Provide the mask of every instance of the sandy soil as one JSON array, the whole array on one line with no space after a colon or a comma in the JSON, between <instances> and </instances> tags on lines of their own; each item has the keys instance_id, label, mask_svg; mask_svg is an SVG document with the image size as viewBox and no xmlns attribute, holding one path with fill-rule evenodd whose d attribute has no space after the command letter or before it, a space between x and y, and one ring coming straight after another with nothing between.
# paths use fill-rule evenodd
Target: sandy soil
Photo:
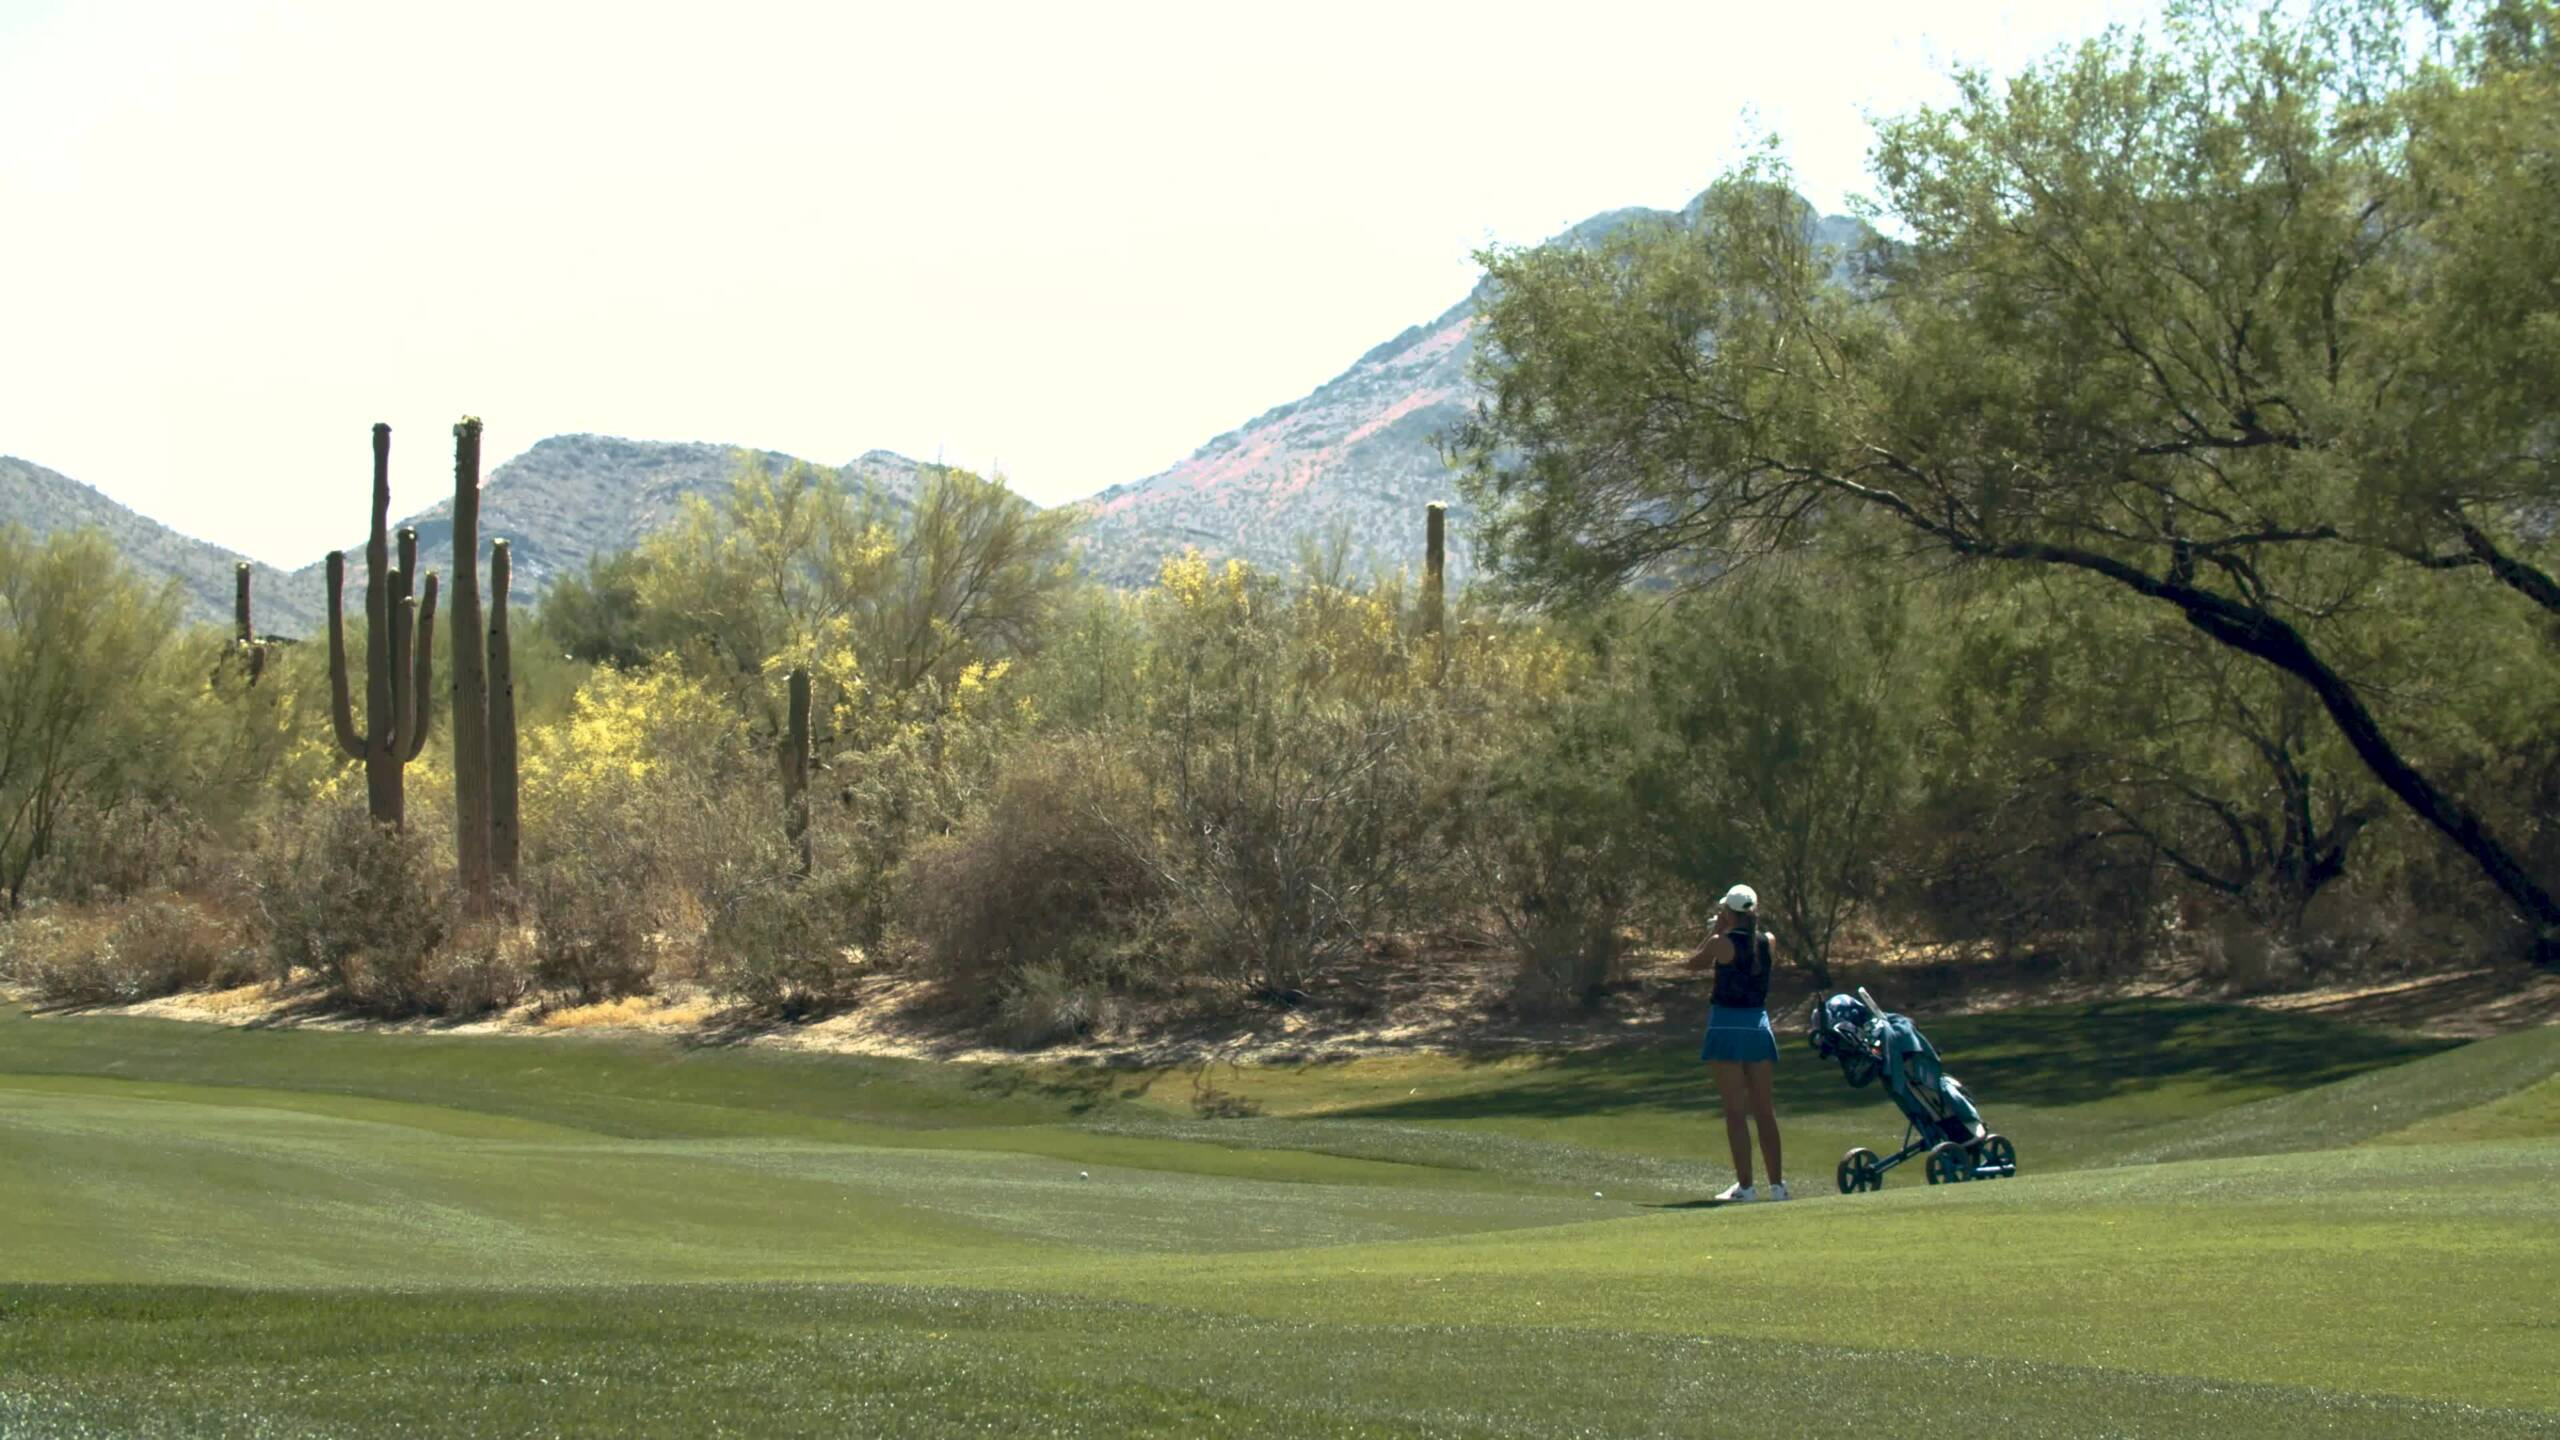
<instances>
[{"instance_id":1,"label":"sandy soil","mask_svg":"<svg viewBox=\"0 0 2560 1440\"><path fill-rule=\"evenodd\" d=\"M1282 1063L1398 1052L1491 1053L1673 1043L1687 1039L1705 1008L1706 977L1687 972L1671 952L1642 953L1594 1008L1554 1017L1523 1015L1508 1002L1510 962L1494 950L1450 940L1382 943L1365 959L1315 979L1312 1003L1288 1009L1204 992L1152 1003L1142 1017L1130 1006L1106 1007L1089 1034L1028 1052L999 1043L984 1007L955 1005L923 980L891 974L870 977L838 1013L797 1023L749 1017L681 983L654 995L583 1006L528 1003L466 1021L378 1021L330 1009L316 987L265 984L169 997L102 1011L218 1024L536 1037L620 1033L665 1034L692 1043L965 1061L1105 1064ZM2165 968L2132 977L2077 976L2058 964L1910 954L1854 958L1835 966L1833 989L1866 984L1883 1003L1921 1016L2141 996L2223 999L2444 1037L2469 1038L2560 1022L2560 973L2491 966L2250 996L2223 994L2198 975ZM1772 997L1773 1013L1788 1030L1813 990L1802 974L1782 974Z\"/></svg>"}]
</instances>

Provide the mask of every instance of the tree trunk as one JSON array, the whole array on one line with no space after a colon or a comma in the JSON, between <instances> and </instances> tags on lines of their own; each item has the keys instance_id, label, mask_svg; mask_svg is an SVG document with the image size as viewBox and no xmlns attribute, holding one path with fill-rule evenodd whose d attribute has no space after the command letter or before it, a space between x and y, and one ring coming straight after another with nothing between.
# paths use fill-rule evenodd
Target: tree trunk
<instances>
[{"instance_id":1,"label":"tree trunk","mask_svg":"<svg viewBox=\"0 0 2560 1440\"><path fill-rule=\"evenodd\" d=\"M2177 607L2186 621L2214 640L2256 657L2305 682L2353 750L2385 788L2457 846L2517 908L2534 931L2534 955L2539 964L2560 965L2560 901L2530 873L2475 812L2437 786L2398 753L2351 684L2320 658L2297 629L2280 618L2178 580L2160 578L2106 555L2036 542L1999 544L1959 540L1956 549L1993 558L2037 561L2090 571Z\"/></svg>"}]
</instances>

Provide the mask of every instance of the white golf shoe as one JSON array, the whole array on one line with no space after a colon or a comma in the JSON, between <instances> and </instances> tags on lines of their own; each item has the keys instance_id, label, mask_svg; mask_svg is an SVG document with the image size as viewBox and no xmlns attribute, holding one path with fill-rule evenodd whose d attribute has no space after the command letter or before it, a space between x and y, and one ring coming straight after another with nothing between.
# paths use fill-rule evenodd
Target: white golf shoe
<instances>
[{"instance_id":1,"label":"white golf shoe","mask_svg":"<svg viewBox=\"0 0 2560 1440\"><path fill-rule=\"evenodd\" d=\"M1791 1197L1787 1185L1782 1181L1774 1181L1770 1184L1768 1199L1774 1202L1788 1201Z\"/></svg>"},{"instance_id":2,"label":"white golf shoe","mask_svg":"<svg viewBox=\"0 0 2560 1440\"><path fill-rule=\"evenodd\" d=\"M1755 1202L1758 1198L1756 1191L1752 1185L1737 1182L1714 1197L1717 1202L1731 1204Z\"/></svg>"}]
</instances>

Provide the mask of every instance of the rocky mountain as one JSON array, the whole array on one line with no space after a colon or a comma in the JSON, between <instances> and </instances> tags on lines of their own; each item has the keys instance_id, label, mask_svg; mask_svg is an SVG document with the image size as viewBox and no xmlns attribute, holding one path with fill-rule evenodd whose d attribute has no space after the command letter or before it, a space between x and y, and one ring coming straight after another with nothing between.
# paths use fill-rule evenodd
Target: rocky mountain
<instances>
[{"instance_id":1,"label":"rocky mountain","mask_svg":"<svg viewBox=\"0 0 2560 1440\"><path fill-rule=\"evenodd\" d=\"M1271 410L1204 445L1179 464L1145 479L1113 488L1088 501L1089 566L1113 584L1136 585L1151 580L1165 557L1193 546L1212 558L1239 557L1263 567L1286 568L1298 559L1302 543L1342 539L1353 571L1421 566L1425 506L1435 499L1449 502L1449 570L1454 582L1470 571L1471 515L1440 452L1438 439L1470 414L1478 392L1469 379L1479 289L1438 316L1374 348L1307 396ZM1679 215L1639 207L1606 212L1571 228L1549 243L1590 244L1639 221L1697 217L1695 200ZM1821 217L1807 205L1803 213L1816 243L1848 251L1866 232L1849 217Z\"/></svg>"},{"instance_id":2,"label":"rocky mountain","mask_svg":"<svg viewBox=\"0 0 2560 1440\"><path fill-rule=\"evenodd\" d=\"M625 550L676 516L689 496L718 497L735 473L740 451L717 444L642 442L588 434L548 437L483 478L482 539L509 538L513 550L517 598L535 601L556 577L581 570L592 556ZM222 547L184 536L55 471L10 457L0 457L0 525L14 521L40 536L58 529L97 527L142 574L177 580L191 622L228 624L232 616L235 566L243 557ZM292 572L254 563L253 620L260 632L305 637L319 634L325 623L325 565L319 561ZM920 463L886 451L872 451L840 468L882 488L894 506L910 505L920 482ZM422 567L451 574L451 500L394 523L418 528ZM346 546L350 571L361 576L365 538L359 529ZM347 514L361 527L366 499L359 481L346 496ZM794 458L777 452L759 452L777 472Z\"/></svg>"},{"instance_id":3,"label":"rocky mountain","mask_svg":"<svg viewBox=\"0 0 2560 1440\"><path fill-rule=\"evenodd\" d=\"M1467 570L1465 514L1435 438L1467 414L1475 394L1466 374L1475 314L1472 296L1426 324L1416 325L1374 349L1310 395L1270 411L1209 442L1171 469L1087 500L1088 565L1115 585L1150 581L1165 557L1193 546L1212 558L1239 557L1260 566L1285 568L1296 560L1301 539L1323 544L1340 532L1354 570L1420 560L1424 506L1435 499L1452 501L1450 566L1454 575Z\"/></svg>"},{"instance_id":4,"label":"rocky mountain","mask_svg":"<svg viewBox=\"0 0 2560 1440\"><path fill-rule=\"evenodd\" d=\"M727 490L742 454L738 447L704 443L661 443L580 434L549 437L492 471L483 479L480 523L482 540L509 539L518 595L537 598L555 578L582 570L592 557L628 550L676 517L689 497L716 499ZM879 486L898 507L911 503L921 479L920 462L876 449L839 468L850 477ZM401 522L419 530L421 566L451 574L451 505L450 498ZM793 463L793 456L756 451L776 474ZM319 594L319 565L300 573ZM357 566L362 537L350 549L350 567ZM360 515L363 496L353 497Z\"/></svg>"},{"instance_id":5,"label":"rocky mountain","mask_svg":"<svg viewBox=\"0 0 2560 1440\"><path fill-rule=\"evenodd\" d=\"M1284 570L1301 558L1302 546L1336 547L1353 571L1420 566L1425 504L1450 501L1450 569L1455 580L1470 572L1472 520L1438 448L1440 438L1468 415L1477 397L1469 375L1480 290L1376 347L1302 399L1273 408L1209 442L1167 470L1086 499L1085 564L1098 577L1120 586L1149 583L1166 557L1190 548ZM490 472L483 485L482 534L512 541L520 597L530 600L595 556L625 550L676 516L688 496L717 497L733 476L739 451L717 444L645 442L582 434L551 437ZM97 523L145 570L178 578L198 619L227 620L235 554L176 534L60 475L22 461L0 459L0 522L15 518L39 531ZM298 636L316 632L323 616L322 567L316 563L289 575L258 567L259 628ZM845 468L911 502L923 467L903 456L873 450ZM450 574L450 501L402 521L419 528L423 563ZM1595 216L1557 237L1557 243L1589 244L1638 221L1674 218L1673 212L1627 208ZM1816 242L1848 249L1866 232L1855 219L1817 216L1808 205L1803 213ZM358 484L344 497L350 532L361 532L364 497ZM361 567L362 535L353 533L349 563ZM394 464L421 464L405 444ZM792 457L761 452L777 470Z\"/></svg>"},{"instance_id":6,"label":"rocky mountain","mask_svg":"<svg viewBox=\"0 0 2560 1440\"><path fill-rule=\"evenodd\" d=\"M0 525L15 523L40 538L58 530L93 527L103 532L131 566L144 575L176 581L188 621L227 625L232 618L235 567L245 556L181 534L114 501L89 486L25 460L0 455ZM322 624L321 587L317 580L297 591L291 576L271 566L254 563L255 627L262 633L309 635Z\"/></svg>"}]
</instances>

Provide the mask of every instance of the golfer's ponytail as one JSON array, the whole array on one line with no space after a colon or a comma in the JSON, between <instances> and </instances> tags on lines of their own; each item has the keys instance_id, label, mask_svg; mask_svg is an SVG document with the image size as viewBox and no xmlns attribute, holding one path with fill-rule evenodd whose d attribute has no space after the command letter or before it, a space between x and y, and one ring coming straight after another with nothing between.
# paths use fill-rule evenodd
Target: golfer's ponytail
<instances>
[{"instance_id":1,"label":"golfer's ponytail","mask_svg":"<svg viewBox=\"0 0 2560 1440\"><path fill-rule=\"evenodd\" d=\"M1738 911L1738 922L1735 933L1736 956L1746 972L1756 976L1763 974L1767 969L1768 952L1762 945L1755 911Z\"/></svg>"}]
</instances>

